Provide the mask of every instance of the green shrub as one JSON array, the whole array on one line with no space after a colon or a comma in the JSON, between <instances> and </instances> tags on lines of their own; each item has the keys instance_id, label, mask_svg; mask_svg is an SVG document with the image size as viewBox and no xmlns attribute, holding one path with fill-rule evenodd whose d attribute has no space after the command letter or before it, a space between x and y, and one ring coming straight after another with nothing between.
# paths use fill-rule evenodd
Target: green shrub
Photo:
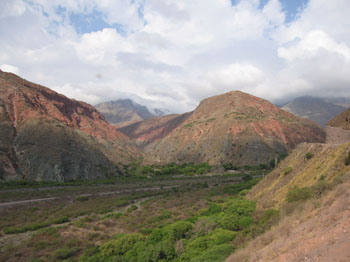
<instances>
[{"instance_id":1,"label":"green shrub","mask_svg":"<svg viewBox=\"0 0 350 262\"><path fill-rule=\"evenodd\" d=\"M200 215L204 216L208 216L216 214L222 211L221 207L220 205L211 203L209 207L210 208L204 209L202 210L200 214Z\"/></svg>"},{"instance_id":2,"label":"green shrub","mask_svg":"<svg viewBox=\"0 0 350 262\"><path fill-rule=\"evenodd\" d=\"M101 253L103 256L108 257L120 255L123 255L128 251L132 249L136 242L145 240L145 237L140 234L136 233L137 234L130 234L124 235L119 238L115 240L111 240L105 243L100 247Z\"/></svg>"},{"instance_id":3,"label":"green shrub","mask_svg":"<svg viewBox=\"0 0 350 262\"><path fill-rule=\"evenodd\" d=\"M119 207L127 206L129 203L129 201L124 199L117 199L115 203L116 206Z\"/></svg>"},{"instance_id":4,"label":"green shrub","mask_svg":"<svg viewBox=\"0 0 350 262\"><path fill-rule=\"evenodd\" d=\"M239 193L243 190L252 188L254 185L258 183L259 179L255 178L238 184L235 184L227 186L223 189L224 193L230 194L231 195L235 195Z\"/></svg>"},{"instance_id":5,"label":"green shrub","mask_svg":"<svg viewBox=\"0 0 350 262\"><path fill-rule=\"evenodd\" d=\"M284 168L282 172L284 175L287 175L293 171L293 168L289 166L285 168Z\"/></svg>"},{"instance_id":6,"label":"green shrub","mask_svg":"<svg viewBox=\"0 0 350 262\"><path fill-rule=\"evenodd\" d=\"M104 215L104 218L107 219L115 219L120 218L123 214L119 212L117 213L111 213Z\"/></svg>"},{"instance_id":7,"label":"green shrub","mask_svg":"<svg viewBox=\"0 0 350 262\"><path fill-rule=\"evenodd\" d=\"M89 197L87 196L80 196L76 197L76 200L82 202L90 200L89 199Z\"/></svg>"},{"instance_id":8,"label":"green shrub","mask_svg":"<svg viewBox=\"0 0 350 262\"><path fill-rule=\"evenodd\" d=\"M350 165L350 152L349 150L347 157L345 159L345 165L348 166Z\"/></svg>"},{"instance_id":9,"label":"green shrub","mask_svg":"<svg viewBox=\"0 0 350 262\"><path fill-rule=\"evenodd\" d=\"M177 221L169 226L170 232L170 233L169 237L174 240L178 240L182 238L186 238L189 237L193 226L193 224L188 222L182 221Z\"/></svg>"},{"instance_id":10,"label":"green shrub","mask_svg":"<svg viewBox=\"0 0 350 262\"><path fill-rule=\"evenodd\" d=\"M311 188L307 187L299 188L300 187L295 187L292 189L287 193L286 200L289 203L299 201L303 201L308 199L312 196L312 192Z\"/></svg>"},{"instance_id":11,"label":"green shrub","mask_svg":"<svg viewBox=\"0 0 350 262\"><path fill-rule=\"evenodd\" d=\"M52 224L61 224L66 223L70 221L68 217L66 216L62 216L64 217L60 217L52 221Z\"/></svg>"},{"instance_id":12,"label":"green shrub","mask_svg":"<svg viewBox=\"0 0 350 262\"><path fill-rule=\"evenodd\" d=\"M127 210L127 212L131 212L135 210L137 210L137 206L135 205L131 205Z\"/></svg>"},{"instance_id":13,"label":"green shrub","mask_svg":"<svg viewBox=\"0 0 350 262\"><path fill-rule=\"evenodd\" d=\"M234 250L235 249L231 246L227 244L221 244L223 245L218 245L206 250L203 252L201 252L198 256L194 257L190 260L184 260L182 261L201 262L207 262L220 261L224 261L226 257L230 255Z\"/></svg>"},{"instance_id":14,"label":"green shrub","mask_svg":"<svg viewBox=\"0 0 350 262\"><path fill-rule=\"evenodd\" d=\"M34 223L30 225L19 227L8 227L3 230L5 234L15 234L22 233L30 231L34 231L38 229L44 228L50 226L50 223L48 222L42 222L38 223Z\"/></svg>"},{"instance_id":15,"label":"green shrub","mask_svg":"<svg viewBox=\"0 0 350 262\"><path fill-rule=\"evenodd\" d=\"M55 259L60 260L65 260L73 256L77 253L77 249L75 248L70 248L64 247L66 248L61 248L56 250L52 253L52 257Z\"/></svg>"},{"instance_id":16,"label":"green shrub","mask_svg":"<svg viewBox=\"0 0 350 262\"><path fill-rule=\"evenodd\" d=\"M311 152L309 152L305 154L305 157L308 161L310 159L315 155Z\"/></svg>"}]
</instances>

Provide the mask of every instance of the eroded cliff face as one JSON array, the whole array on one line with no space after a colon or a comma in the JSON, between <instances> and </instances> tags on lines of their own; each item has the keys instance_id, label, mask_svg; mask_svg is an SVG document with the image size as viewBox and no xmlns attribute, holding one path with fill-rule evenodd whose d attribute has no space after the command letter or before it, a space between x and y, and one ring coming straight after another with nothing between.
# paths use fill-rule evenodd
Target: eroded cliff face
<instances>
[{"instance_id":1,"label":"eroded cliff face","mask_svg":"<svg viewBox=\"0 0 350 262\"><path fill-rule=\"evenodd\" d=\"M145 153L145 163L194 162L208 162L215 165L231 162L239 165L267 163L277 154L285 153L301 142L325 142L325 131L310 121L302 119L282 110L265 100L237 91L228 93L203 100L194 111L183 116L174 116L166 118L157 118L135 124L121 129L126 134L136 140L143 142ZM176 121L172 128L165 128L175 118L182 121Z\"/></svg>"},{"instance_id":2,"label":"eroded cliff face","mask_svg":"<svg viewBox=\"0 0 350 262\"><path fill-rule=\"evenodd\" d=\"M61 181L75 179L91 179L104 178L117 175L122 173L119 167L120 163L129 162L134 156L138 156L139 152L131 143L128 138L106 122L103 116L94 107L82 102L72 100L49 89L32 83L13 74L0 72L0 157L1 161L0 168L0 179L23 179Z\"/></svg>"}]
</instances>

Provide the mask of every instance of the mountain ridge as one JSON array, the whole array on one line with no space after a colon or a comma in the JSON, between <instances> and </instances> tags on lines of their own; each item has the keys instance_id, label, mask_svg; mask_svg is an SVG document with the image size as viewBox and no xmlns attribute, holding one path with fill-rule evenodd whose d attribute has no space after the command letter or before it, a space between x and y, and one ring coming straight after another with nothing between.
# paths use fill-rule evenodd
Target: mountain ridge
<instances>
[{"instance_id":1,"label":"mountain ridge","mask_svg":"<svg viewBox=\"0 0 350 262\"><path fill-rule=\"evenodd\" d=\"M194 111L177 123L175 128L170 129L159 137L153 135L152 125L143 122L119 129L127 135L132 134L132 138L137 140L144 147L145 155L144 159L146 163L193 162L208 162L212 164L223 164L227 162L233 162L237 164L256 164L265 163L271 160L275 154L284 154L300 142L313 141L324 142L325 136L324 131L308 120L304 120L280 109L263 99L238 91L234 91L204 99ZM160 118L153 118L153 122L161 121L168 122ZM160 122L158 129L164 131L165 129ZM149 126L148 135L145 126ZM137 128L144 128L142 132Z\"/></svg>"},{"instance_id":2,"label":"mountain ridge","mask_svg":"<svg viewBox=\"0 0 350 262\"><path fill-rule=\"evenodd\" d=\"M0 140L1 156L0 176L6 179L54 180L81 179L93 179L122 174L122 170L118 166L120 162L128 162L139 152L132 144L128 137L121 133L117 129L106 122L104 116L93 107L86 103L70 99L58 93L43 86L35 84L10 73L0 71L0 102L1 136ZM71 160L66 156L71 155Z\"/></svg>"},{"instance_id":3,"label":"mountain ridge","mask_svg":"<svg viewBox=\"0 0 350 262\"><path fill-rule=\"evenodd\" d=\"M284 110L306 119L308 119L318 124L323 127L325 127L327 122L345 110L344 104L346 104L346 100L336 103L337 99L333 99L329 98L329 99L319 97L305 96L301 96L303 97L298 97L289 102L285 105L281 107Z\"/></svg>"}]
</instances>

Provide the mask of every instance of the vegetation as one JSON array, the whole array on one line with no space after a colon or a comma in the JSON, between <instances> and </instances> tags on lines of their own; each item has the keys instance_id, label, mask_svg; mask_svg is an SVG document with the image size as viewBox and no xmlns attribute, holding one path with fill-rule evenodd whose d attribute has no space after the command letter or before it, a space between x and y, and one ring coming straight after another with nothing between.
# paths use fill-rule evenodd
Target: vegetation
<instances>
[{"instance_id":1,"label":"vegetation","mask_svg":"<svg viewBox=\"0 0 350 262\"><path fill-rule=\"evenodd\" d=\"M290 174L293 170L294 169L290 166L286 167L285 167L282 172L285 176L286 175Z\"/></svg>"},{"instance_id":2,"label":"vegetation","mask_svg":"<svg viewBox=\"0 0 350 262\"><path fill-rule=\"evenodd\" d=\"M0 225L4 234L19 234L23 232L35 231L29 239L20 246L16 246L16 253L9 245L0 256L0 260L9 261L15 256L24 256L29 261L111 261L222 261L247 239L263 232L271 225L274 216L256 211L254 202L244 199L245 194L258 180L247 176L247 180L239 184L227 184L226 176L220 176L209 183L201 180L195 184L192 182L180 187L175 187L158 192L133 193L123 196L114 196L98 197L94 194L89 197L74 197L75 201L42 203L19 209L10 209L0 215L1 220ZM59 213L63 217L55 220ZM63 226L52 226L64 222ZM119 234L120 230L125 233Z\"/></svg>"},{"instance_id":3,"label":"vegetation","mask_svg":"<svg viewBox=\"0 0 350 262\"><path fill-rule=\"evenodd\" d=\"M308 160L310 160L313 156L314 158L314 153L310 152L309 152L305 154L305 158Z\"/></svg>"},{"instance_id":4,"label":"vegetation","mask_svg":"<svg viewBox=\"0 0 350 262\"><path fill-rule=\"evenodd\" d=\"M136 162L127 167L127 171L129 175L136 176L155 176L155 177L171 175L185 175L204 174L210 172L211 166L206 162L195 165L194 163L189 163L181 164L171 163L164 166L160 166L152 165L141 166L139 162Z\"/></svg>"},{"instance_id":5,"label":"vegetation","mask_svg":"<svg viewBox=\"0 0 350 262\"><path fill-rule=\"evenodd\" d=\"M350 165L350 152L349 150L347 157L345 159L345 165L348 166Z\"/></svg>"},{"instance_id":6,"label":"vegetation","mask_svg":"<svg viewBox=\"0 0 350 262\"><path fill-rule=\"evenodd\" d=\"M200 210L198 214L186 220L182 220L163 226L153 229L149 235L143 235L139 233L115 235L115 239L106 242L95 249L92 255L90 249L86 250L80 261L84 262L107 261L141 261L223 261L235 248L234 240L239 234L244 235L248 234L253 226L266 225L274 215L275 211L268 211L258 218L255 209L255 203L240 197L230 197L221 202L212 202L208 208Z\"/></svg>"},{"instance_id":7,"label":"vegetation","mask_svg":"<svg viewBox=\"0 0 350 262\"><path fill-rule=\"evenodd\" d=\"M298 187L294 187L294 188L290 190L287 194L286 201L289 203L299 201L303 201L308 199L312 196L312 192L311 188L307 187L300 188Z\"/></svg>"},{"instance_id":8,"label":"vegetation","mask_svg":"<svg viewBox=\"0 0 350 262\"><path fill-rule=\"evenodd\" d=\"M289 191L288 192L286 198L286 202L289 203L300 201L304 201L313 197L316 198L320 197L323 193L332 188L337 182L338 181L336 181L332 183L327 182L322 176L321 178L317 183L310 187L303 187L301 188L296 186Z\"/></svg>"},{"instance_id":9,"label":"vegetation","mask_svg":"<svg viewBox=\"0 0 350 262\"><path fill-rule=\"evenodd\" d=\"M276 161L277 159L277 164L279 163L289 155L285 154L278 154L276 157L276 159L271 159L270 163L270 167L272 168L276 167Z\"/></svg>"},{"instance_id":10,"label":"vegetation","mask_svg":"<svg viewBox=\"0 0 350 262\"><path fill-rule=\"evenodd\" d=\"M231 163L227 163L223 165L224 169L227 170L244 171L255 171L270 170L270 167L268 165L264 164L254 165L250 165L238 166L234 165Z\"/></svg>"}]
</instances>

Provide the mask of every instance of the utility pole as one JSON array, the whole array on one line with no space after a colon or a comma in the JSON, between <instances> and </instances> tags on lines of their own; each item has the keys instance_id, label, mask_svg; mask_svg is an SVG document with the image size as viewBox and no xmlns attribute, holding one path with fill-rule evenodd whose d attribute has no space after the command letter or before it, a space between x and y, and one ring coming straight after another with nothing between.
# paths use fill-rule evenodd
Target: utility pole
<instances>
[{"instance_id":1,"label":"utility pole","mask_svg":"<svg viewBox=\"0 0 350 262\"><path fill-rule=\"evenodd\" d=\"M276 154L275 156L275 166L277 169L278 165L278 158Z\"/></svg>"}]
</instances>

